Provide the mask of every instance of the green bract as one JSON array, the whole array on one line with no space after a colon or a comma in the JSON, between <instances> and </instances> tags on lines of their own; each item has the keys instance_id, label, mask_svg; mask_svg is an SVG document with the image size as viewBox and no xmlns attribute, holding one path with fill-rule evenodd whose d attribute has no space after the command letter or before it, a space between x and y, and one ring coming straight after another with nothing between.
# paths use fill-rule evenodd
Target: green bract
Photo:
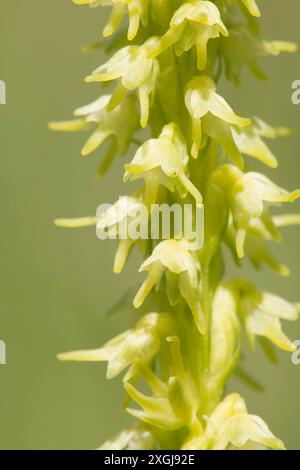
<instances>
[{"instance_id":1,"label":"green bract","mask_svg":"<svg viewBox=\"0 0 300 470\"><path fill-rule=\"evenodd\" d=\"M237 264L241 267L243 258L249 258L256 269L265 264L283 276L289 271L275 259L269 248L269 242L281 240L280 227L300 223L299 214L273 216L272 207L292 202L300 196L300 190L288 192L259 172L250 169L253 158L273 169L279 164L264 140L288 135L287 128L273 128L257 117L251 119L238 116L217 90L223 63L228 80L239 82L244 65L258 78L265 78L257 62L260 56L295 51L296 45L280 41L265 41L260 34L258 20L260 12L255 0L74 0L75 4L112 7L112 12L103 34L111 37L118 28L117 39L111 38L109 50L117 48L110 59L87 77L86 82L112 82L115 88L112 94L102 93L96 101L75 111L76 120L50 124L53 130L74 131L96 128L82 150L82 155L88 155L108 140L109 145L97 176L103 175L116 154L131 153L125 165L124 182L141 180L141 188L131 196L122 197L99 217L56 220L58 226L79 227L96 224L114 235L118 235L118 221L134 220L135 209L144 205L151 220L151 205L157 202L183 204L185 200L197 207L205 206L204 248L195 250L186 239L146 240L120 239L115 259L114 272L122 271L131 248L138 243L145 258L140 270L148 273L132 301L140 316L136 325L97 349L60 354L60 360L106 361L108 379L124 372L127 411L137 419L136 425L123 431L114 439L103 444L102 449L252 449L263 448L284 449L283 444L259 417L249 414L242 398L236 394L224 396L226 381L239 362L243 332L254 349L257 338L267 351L267 340L285 351L293 351L294 346L282 330L281 320L295 321L300 307L270 293L260 291L246 279L224 280L223 246L228 245ZM135 135L142 128L147 128L149 138L141 141Z\"/></svg>"}]
</instances>

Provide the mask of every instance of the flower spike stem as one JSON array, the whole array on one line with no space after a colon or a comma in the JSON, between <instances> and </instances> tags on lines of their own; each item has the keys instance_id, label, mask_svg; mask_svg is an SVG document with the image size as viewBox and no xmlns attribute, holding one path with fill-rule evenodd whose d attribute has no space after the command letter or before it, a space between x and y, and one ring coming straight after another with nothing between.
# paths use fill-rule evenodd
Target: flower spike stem
<instances>
[{"instance_id":1,"label":"flower spike stem","mask_svg":"<svg viewBox=\"0 0 300 470\"><path fill-rule=\"evenodd\" d=\"M214 450L271 448L284 450L284 444L275 437L261 418L248 413L244 400L237 394L225 395L225 384L232 373L251 384L256 383L239 364L243 330L252 350L258 340L268 352L267 341L286 351L294 351L294 346L282 329L281 320L296 321L300 304L293 304L271 293L259 290L245 278L230 279L225 271L223 249L226 244L241 269L245 258L257 269L265 265L283 276L289 272L273 255L269 247L271 241L281 241L280 227L300 223L300 214L272 214L272 207L292 202L300 196L300 190L287 191L250 167L254 160L275 169L278 163L266 141L289 134L288 129L271 127L259 118L250 118L238 115L218 92L218 80L224 77L238 84L244 67L260 79L265 78L259 63L260 56L296 51L296 45L282 41L267 41L261 37L259 25L259 0L76 0L75 4L111 8L111 13L103 33L111 57L87 76L86 82L98 82L103 90L94 102L76 109L74 119L50 124L56 131L92 131L81 153L88 156L108 141L107 154L103 158L97 175L102 177L117 154L128 154L130 159L125 162L124 182L141 180L140 190L131 196L121 198L99 218L57 219L56 225L72 228L99 224L110 233L118 235L118 222L136 222L136 208L144 205L148 219L152 218L151 204L190 204L195 208L204 206L204 245L196 250L185 238L121 239L114 263L115 273L122 270L132 249L139 248L145 257L139 271L147 271L147 276L131 303L140 313L138 323L100 348L61 354L59 358L65 361L106 361L108 380L123 372L127 412L136 418L136 423L102 445L101 449L173 449ZM113 93L107 93L106 82L113 84ZM128 318L134 309L128 306ZM138 133L145 127L148 133Z\"/></svg>"}]
</instances>

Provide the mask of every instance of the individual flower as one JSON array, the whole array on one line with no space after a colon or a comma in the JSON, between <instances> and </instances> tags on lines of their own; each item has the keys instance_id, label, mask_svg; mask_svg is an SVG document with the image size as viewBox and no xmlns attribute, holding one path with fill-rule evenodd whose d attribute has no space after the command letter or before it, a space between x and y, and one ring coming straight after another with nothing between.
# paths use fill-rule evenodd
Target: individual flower
<instances>
[{"instance_id":1,"label":"individual flower","mask_svg":"<svg viewBox=\"0 0 300 470\"><path fill-rule=\"evenodd\" d=\"M228 32L220 17L220 13L216 5L210 1L200 0L190 0L182 5L175 13L171 20L169 29L165 35L161 38L157 50L156 55L161 53L171 45L175 43L175 53L179 56L188 51L194 46L196 46L197 54L197 66L199 70L203 70L207 62L207 49L208 41L213 38L218 38L221 34L228 37Z\"/></svg>"},{"instance_id":2,"label":"individual flower","mask_svg":"<svg viewBox=\"0 0 300 470\"><path fill-rule=\"evenodd\" d=\"M232 128L233 137L237 147L241 153L252 157L260 161L271 168L276 168L278 164L277 160L269 148L264 142L263 138L273 139L279 137L285 136L291 133L290 129L282 128L274 128L270 126L263 121L257 118L253 118L251 126L241 129Z\"/></svg>"},{"instance_id":3,"label":"individual flower","mask_svg":"<svg viewBox=\"0 0 300 470\"><path fill-rule=\"evenodd\" d=\"M202 433L203 429L197 415L199 404L199 396L193 380L189 372L184 363L182 355L178 336L171 336L167 338L170 347L169 368L170 374L165 381L159 379L148 367L141 367L141 374L152 392L152 396L148 396L138 391L134 386L129 383L125 383L125 388L130 398L139 405L142 409L127 408L127 411L133 416L148 424L155 426L163 430L176 430L183 427L187 427L191 435Z\"/></svg>"},{"instance_id":4,"label":"individual flower","mask_svg":"<svg viewBox=\"0 0 300 470\"><path fill-rule=\"evenodd\" d=\"M114 239L118 239L119 243L117 251L115 255L114 268L114 273L119 273L122 271L132 247L138 241L142 242L148 235L148 212L140 197L138 196L121 196L115 204L107 207L96 216L92 216L72 219L61 218L55 220L55 224L60 227L69 228L79 228L97 225L97 234L98 238L103 239L109 238ZM133 222L136 226L141 224L147 231L146 236L140 240L136 240L140 237L130 238L130 227Z\"/></svg>"},{"instance_id":5,"label":"individual flower","mask_svg":"<svg viewBox=\"0 0 300 470\"><path fill-rule=\"evenodd\" d=\"M241 257L244 256L248 257L255 269L260 269L264 263L265 264L281 276L289 276L289 269L278 261L271 251L268 245L268 241L280 241L280 235L276 230L271 218L269 216L266 218L266 222L260 218L251 219L249 226L246 232L239 232L235 227L231 216L229 220L226 233L225 242L230 249L237 265L241 266ZM238 254L237 252L237 248L241 250Z\"/></svg>"},{"instance_id":6,"label":"individual flower","mask_svg":"<svg viewBox=\"0 0 300 470\"><path fill-rule=\"evenodd\" d=\"M177 124L172 123L165 126L157 139L151 139L147 141L139 148L130 164L125 165L126 171L124 177L125 181L143 178L145 181L145 189L146 193L145 197L146 203L153 204L156 202L158 190L160 185L164 186L172 192L176 189L183 199L189 193L193 196L198 206L202 205L202 198L200 193L187 176L187 166L189 158L184 138Z\"/></svg>"},{"instance_id":7,"label":"individual flower","mask_svg":"<svg viewBox=\"0 0 300 470\"><path fill-rule=\"evenodd\" d=\"M150 313L140 319L134 329L128 330L109 341L100 349L78 351L59 354L58 358L63 361L77 361L98 362L105 361L108 363L107 370L107 378L111 379L115 377L124 370L129 368L124 379L124 382L137 375L137 364L150 365L159 350L162 339L173 330L172 318L169 314L159 313Z\"/></svg>"},{"instance_id":8,"label":"individual flower","mask_svg":"<svg viewBox=\"0 0 300 470\"><path fill-rule=\"evenodd\" d=\"M266 292L258 291L253 284L245 280L235 280L234 284L239 294L238 309L238 313L241 320L245 327L250 346L254 349L256 336L264 336L280 348L287 351L294 351L295 347L288 337L283 333L280 319L292 321L297 320L299 315L299 305L291 303L276 295Z\"/></svg>"},{"instance_id":9,"label":"individual flower","mask_svg":"<svg viewBox=\"0 0 300 470\"><path fill-rule=\"evenodd\" d=\"M241 165L240 155L234 144L230 126L235 126L242 127L250 125L251 120L237 116L232 109L222 97L216 93L216 86L213 80L207 76L199 76L192 79L187 85L185 95L185 103L192 120L192 135L193 139L192 156L196 158L202 143L202 126L209 136L216 139L220 139L225 148L238 165ZM232 144L234 148L231 150Z\"/></svg>"},{"instance_id":10,"label":"individual flower","mask_svg":"<svg viewBox=\"0 0 300 470\"><path fill-rule=\"evenodd\" d=\"M116 203L100 214L98 214L97 229L98 237L102 238L100 234L104 233L106 239L106 232L110 238L115 238L119 239L119 244L115 255L114 266L114 272L119 273L122 271L132 247L136 242L143 243L143 240L147 238L148 234L148 214L146 206L142 202L141 197L136 197L122 196ZM145 229L144 238L133 237L130 229L133 224L140 227L140 230Z\"/></svg>"},{"instance_id":11,"label":"individual flower","mask_svg":"<svg viewBox=\"0 0 300 470\"><path fill-rule=\"evenodd\" d=\"M143 45L139 46L130 45L123 48L116 52L113 57L94 71L91 75L86 78L86 82L105 82L118 79L118 84L112 96L108 105L108 110L113 109L116 105L120 103L128 91L136 91L139 99L141 112L141 126L146 127L148 121L150 101L154 91L159 72L159 65L157 59L150 58L151 52L157 43L158 39L154 37L147 40Z\"/></svg>"},{"instance_id":12,"label":"individual flower","mask_svg":"<svg viewBox=\"0 0 300 470\"><path fill-rule=\"evenodd\" d=\"M225 164L217 169L212 178L215 184L224 190L232 215L234 225L237 231L236 242L237 253L241 259L244 255L244 244L247 232L251 220L265 216L267 218L266 205L277 205L283 202L291 202L300 197L300 190L289 192L273 183L270 179L260 173L254 172L244 173L233 165Z\"/></svg>"},{"instance_id":13,"label":"individual flower","mask_svg":"<svg viewBox=\"0 0 300 470\"><path fill-rule=\"evenodd\" d=\"M191 450L228 450L233 447L241 450L246 444L259 444L267 448L280 450L284 450L284 444L272 434L268 427L262 419L254 415L248 414L244 400L237 394L229 395L218 405L210 416L206 418L207 421L205 431L203 434L185 443L184 449Z\"/></svg>"},{"instance_id":14,"label":"individual flower","mask_svg":"<svg viewBox=\"0 0 300 470\"><path fill-rule=\"evenodd\" d=\"M167 282L172 283L169 293L177 288L192 312L197 327L203 335L206 330L206 323L200 300L200 288L199 284L200 266L194 252L189 250L189 243L185 240L173 240L166 240L158 244L153 251L152 255L144 262L140 268L140 272L144 271L148 271L148 276L137 293L134 301L134 305L137 309L142 305L145 299L155 285L158 289L163 274L167 275Z\"/></svg>"},{"instance_id":15,"label":"individual flower","mask_svg":"<svg viewBox=\"0 0 300 470\"><path fill-rule=\"evenodd\" d=\"M115 155L119 151L122 155L126 152L136 129L138 121L136 108L132 97L127 97L112 110L108 110L108 105L111 99L111 95L103 95L98 99L92 103L77 109L74 113L79 119L68 121L50 123L49 128L56 131L65 131L69 132L85 130L90 128L95 124L97 125L96 129L86 143L81 152L83 156L91 154L108 139L111 138L111 147L101 168L104 171ZM123 126L126 119L127 125Z\"/></svg>"}]
</instances>

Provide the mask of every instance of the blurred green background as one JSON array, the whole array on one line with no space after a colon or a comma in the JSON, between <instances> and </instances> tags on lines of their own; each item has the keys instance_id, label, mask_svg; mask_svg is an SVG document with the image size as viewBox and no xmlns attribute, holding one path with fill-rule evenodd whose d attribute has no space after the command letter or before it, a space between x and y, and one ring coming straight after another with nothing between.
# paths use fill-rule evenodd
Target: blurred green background
<instances>
[{"instance_id":1,"label":"blurred green background","mask_svg":"<svg viewBox=\"0 0 300 470\"><path fill-rule=\"evenodd\" d=\"M58 352L85 347L96 347L126 326L126 317L107 317L105 313L127 288L139 282L136 270L139 260L133 258L122 276L112 275L113 242L98 242L92 229L69 231L55 228L52 221L59 216L79 216L93 214L98 203L113 201L125 191L121 183L122 161L118 160L109 174L98 185L91 179L99 161L99 154L85 159L78 154L86 136L80 134L66 135L52 133L47 130L47 122L70 117L73 109L94 99L98 93L95 87L83 84L83 77L103 61L102 52L83 54L80 46L97 41L107 13L104 9L91 10L73 5L71 0L0 0L0 78L7 83L7 106L0 106L0 158L1 254L0 338L7 343L7 365L0 368L0 449L64 449L95 448L130 420L121 410L122 390L119 381L106 382L104 364L61 364L55 359ZM299 389L300 385L300 366L292 366L290 354L281 354L278 366L271 365L259 351L245 354L246 368L265 386L265 392L256 394L233 379L229 390L238 390L246 397L249 410L262 416L274 432L284 440L289 448L300 449L299 425L300 419ZM239 89L223 84L222 91L239 113L258 115L273 124L300 128L300 108L291 104L291 82L300 78L299 58L298 54L265 59L265 69L269 77L269 82L258 83L246 73ZM258 284L292 300L300 300L299 278L300 272L298 243L300 228L285 229L285 245L276 248L277 253L291 269L291 277L283 280L267 270L259 274L248 271ZM261 0L265 37L277 39L282 38L300 42L300 5L293 0L278 2ZM281 163L274 180L290 188L300 187L300 135L271 144ZM285 327L292 339L300 339L300 322ZM299 203L292 210L300 210Z\"/></svg>"}]
</instances>

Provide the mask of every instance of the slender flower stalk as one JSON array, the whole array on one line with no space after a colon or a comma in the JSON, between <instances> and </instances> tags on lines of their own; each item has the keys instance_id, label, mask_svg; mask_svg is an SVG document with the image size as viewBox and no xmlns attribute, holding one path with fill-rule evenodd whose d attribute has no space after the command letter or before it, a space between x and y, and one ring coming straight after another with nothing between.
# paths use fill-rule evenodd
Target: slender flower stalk
<instances>
[{"instance_id":1,"label":"slender flower stalk","mask_svg":"<svg viewBox=\"0 0 300 470\"><path fill-rule=\"evenodd\" d=\"M102 226L114 232L118 220L132 218L132 209L144 203L151 219L151 203L188 203L198 207L205 203L204 247L192 250L188 239L120 240L114 264L115 273L121 271L131 250L137 245L145 256L140 271L147 271L147 276L132 301L137 310L144 304L137 324L99 348L60 354L59 359L66 361L106 361L108 380L123 372L127 412L136 418L136 424L103 444L102 449L251 449L262 448L285 449L282 441L275 437L261 418L248 413L244 400L237 394L225 394L226 383L232 372L252 383L251 377L238 365L244 331L252 350L258 341L268 355L273 354L272 345L291 352L295 347L282 330L281 320L297 320L300 306L260 289L244 278L228 279L222 250L227 246L239 267L247 257L256 269L265 264L280 275L287 275L289 270L275 258L269 247L271 241L281 241L280 227L300 223L299 214L272 214L272 207L295 201L300 195L300 190L287 191L250 167L254 159L273 169L279 164L265 141L289 134L287 128L273 128L260 119L239 116L218 92L218 82L223 74L234 83L239 83L244 66L259 79L265 78L258 61L261 56L296 51L295 44L281 41L266 41L261 37L259 25L259 5L253 0L73 0L78 5L109 6L113 9L102 34L107 38L107 49L112 55L109 60L87 76L86 82L98 82L102 88L108 82L113 85L111 93L101 93L93 103L77 109L74 120L50 124L51 129L63 131L93 130L81 153L87 156L107 141L106 151L97 176L104 175L117 153L133 156L125 165L124 182L142 180L140 191L122 199L100 219ZM96 225L98 217L86 217L75 220L59 219L57 225L68 227ZM149 393L142 392L145 383ZM118 208L119 219L114 216Z\"/></svg>"}]
</instances>

